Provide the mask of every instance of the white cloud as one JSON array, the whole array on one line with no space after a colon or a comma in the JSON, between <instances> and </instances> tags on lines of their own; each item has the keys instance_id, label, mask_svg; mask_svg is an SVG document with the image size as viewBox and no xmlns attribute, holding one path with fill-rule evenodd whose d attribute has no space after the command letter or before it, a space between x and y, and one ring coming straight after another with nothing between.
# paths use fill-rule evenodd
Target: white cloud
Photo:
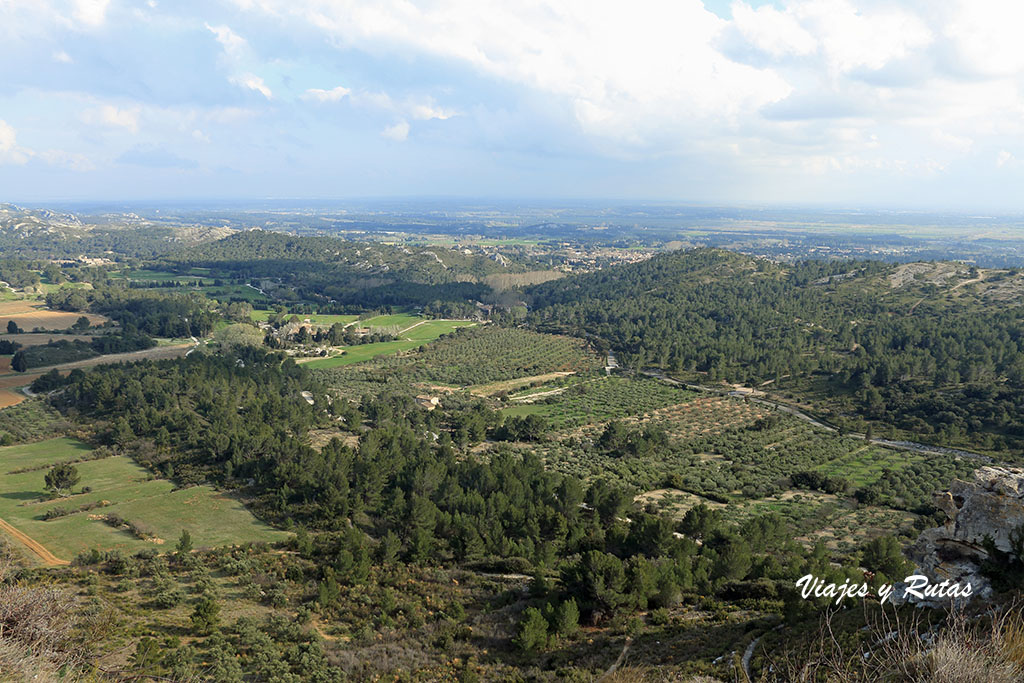
<instances>
[{"instance_id":1,"label":"white cloud","mask_svg":"<svg viewBox=\"0 0 1024 683\"><path fill-rule=\"evenodd\" d=\"M248 49L248 45L247 41L236 33L229 27L225 25L217 26L212 26L206 22L205 26L215 37L217 41L222 47L227 57L233 60L237 61L242 59Z\"/></svg>"},{"instance_id":2,"label":"white cloud","mask_svg":"<svg viewBox=\"0 0 1024 683\"><path fill-rule=\"evenodd\" d=\"M818 49L818 40L804 29L792 12L781 11L770 5L765 5L755 10L744 2L735 2L731 7L733 22L740 33L751 45L775 57L787 55L810 55Z\"/></svg>"},{"instance_id":3,"label":"white cloud","mask_svg":"<svg viewBox=\"0 0 1024 683\"><path fill-rule=\"evenodd\" d=\"M269 87L264 82L262 78L252 73L247 73L236 76L233 76L229 79L231 83L258 92L269 100L273 98L273 94Z\"/></svg>"},{"instance_id":4,"label":"white cloud","mask_svg":"<svg viewBox=\"0 0 1024 683\"><path fill-rule=\"evenodd\" d=\"M96 168L92 161L82 154L72 153L61 150L47 150L38 153L36 156L41 160L51 165L60 167L79 172L91 171Z\"/></svg>"},{"instance_id":5,"label":"white cloud","mask_svg":"<svg viewBox=\"0 0 1024 683\"><path fill-rule=\"evenodd\" d=\"M381 136L388 139L399 142L407 140L410 130L410 126L408 122L402 120L393 125L387 127L381 132Z\"/></svg>"},{"instance_id":6,"label":"white cloud","mask_svg":"<svg viewBox=\"0 0 1024 683\"><path fill-rule=\"evenodd\" d=\"M68 53L62 50L59 50L52 53L52 60L55 62L68 64L73 63L73 60Z\"/></svg>"},{"instance_id":7,"label":"white cloud","mask_svg":"<svg viewBox=\"0 0 1024 683\"><path fill-rule=\"evenodd\" d=\"M788 3L787 12L798 20L803 30L816 36L832 77L860 68L878 70L894 59L904 57L912 51L928 45L933 41L932 32L921 18L905 10L885 5L880 9L860 9L850 0L803 0Z\"/></svg>"},{"instance_id":8,"label":"white cloud","mask_svg":"<svg viewBox=\"0 0 1024 683\"><path fill-rule=\"evenodd\" d=\"M957 0L950 3L938 3L939 9L945 10L944 34L949 40L959 60L959 66L975 74L991 77L1019 75L1024 68L1024 52L1021 48L1021 27L1024 23L1024 3L1002 0Z\"/></svg>"},{"instance_id":9,"label":"white cloud","mask_svg":"<svg viewBox=\"0 0 1024 683\"><path fill-rule=\"evenodd\" d=\"M78 171L91 170L95 166L82 154L69 153L59 150L45 150L40 152L18 145L16 130L4 120L0 119L0 165L23 165L34 159L38 160L50 165L62 167Z\"/></svg>"},{"instance_id":10,"label":"white cloud","mask_svg":"<svg viewBox=\"0 0 1024 683\"><path fill-rule=\"evenodd\" d=\"M390 0L368 3L355 0L247 0L235 2L240 8L267 13L279 19L298 18L327 33L340 47L422 52L467 64L485 74L564 98L579 115L578 124L588 133L640 140L662 139L664 130L689 131L692 121L725 122L738 114L784 98L792 89L778 73L729 60L714 45L727 23L704 8L700 0L638 0L628 6L610 2L505 2L501 0L450 0L428 3ZM442 118L420 108L407 114Z\"/></svg>"},{"instance_id":11,"label":"white cloud","mask_svg":"<svg viewBox=\"0 0 1024 683\"><path fill-rule=\"evenodd\" d=\"M1014 155L1005 149L1001 149L997 156L996 163L996 167L1002 167L1010 163L1015 161Z\"/></svg>"},{"instance_id":12,"label":"white cloud","mask_svg":"<svg viewBox=\"0 0 1024 683\"><path fill-rule=\"evenodd\" d=\"M439 107L431 102L429 103L409 103L408 110L411 116L418 120L430 120L432 119L445 120L457 115L457 111Z\"/></svg>"},{"instance_id":13,"label":"white cloud","mask_svg":"<svg viewBox=\"0 0 1024 683\"><path fill-rule=\"evenodd\" d=\"M108 104L98 106L87 109L82 113L82 121L88 124L127 129L133 133L137 133L139 128L139 116L141 111L139 107L121 108Z\"/></svg>"},{"instance_id":14,"label":"white cloud","mask_svg":"<svg viewBox=\"0 0 1024 683\"><path fill-rule=\"evenodd\" d=\"M16 138L17 136L15 129L4 120L0 119L0 164L10 164L21 165L26 163L32 155L31 151L18 146Z\"/></svg>"},{"instance_id":15,"label":"white cloud","mask_svg":"<svg viewBox=\"0 0 1024 683\"><path fill-rule=\"evenodd\" d=\"M314 100L321 102L337 102L349 95L351 90L342 86L338 86L329 90L319 89L308 89L303 96L304 99Z\"/></svg>"},{"instance_id":16,"label":"white cloud","mask_svg":"<svg viewBox=\"0 0 1024 683\"><path fill-rule=\"evenodd\" d=\"M110 0L75 0L73 4L73 14L74 18L83 24L90 27L97 27L104 24Z\"/></svg>"}]
</instances>

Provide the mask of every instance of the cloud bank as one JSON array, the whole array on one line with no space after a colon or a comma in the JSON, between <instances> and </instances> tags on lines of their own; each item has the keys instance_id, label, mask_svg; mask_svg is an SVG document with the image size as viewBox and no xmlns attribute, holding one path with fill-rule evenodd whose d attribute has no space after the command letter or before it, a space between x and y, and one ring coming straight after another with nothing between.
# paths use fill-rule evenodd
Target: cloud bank
<instances>
[{"instance_id":1,"label":"cloud bank","mask_svg":"<svg viewBox=\"0 0 1024 683\"><path fill-rule=\"evenodd\" d=\"M699 0L504 2L497 0L226 0L221 3L144 3L127 0L9 0L0 7L0 35L8 36L0 71L16 87L2 96L7 129L0 127L0 159L45 166L43 156L21 151L58 145L63 153L88 160L94 188L119 177L133 149L168 150L204 178L194 186L232 194L239 173L262 193L371 194L547 194L727 200L829 201L921 204L975 200L1002 206L1024 206L1012 191L1024 152L1024 55L1017 36L1024 5L999 1L740 0L711 9Z\"/></svg>"}]
</instances>

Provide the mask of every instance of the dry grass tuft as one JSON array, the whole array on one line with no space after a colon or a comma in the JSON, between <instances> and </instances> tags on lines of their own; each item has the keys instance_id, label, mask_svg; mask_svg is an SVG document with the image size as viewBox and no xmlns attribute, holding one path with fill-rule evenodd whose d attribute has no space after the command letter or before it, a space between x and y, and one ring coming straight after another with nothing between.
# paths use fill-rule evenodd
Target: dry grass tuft
<instances>
[{"instance_id":1,"label":"dry grass tuft","mask_svg":"<svg viewBox=\"0 0 1024 683\"><path fill-rule=\"evenodd\" d=\"M48 586L36 587L15 580L18 565L11 550L0 541L0 677L5 681L49 681L54 680L73 681L77 678L70 672L80 660L80 652L73 633L77 623L75 600L69 592Z\"/></svg>"},{"instance_id":2,"label":"dry grass tuft","mask_svg":"<svg viewBox=\"0 0 1024 683\"><path fill-rule=\"evenodd\" d=\"M813 645L802 653L790 652L773 662L761 681L830 681L853 683L885 680L894 683L1017 683L1024 680L1024 620L1019 605L1010 605L998 611L971 618L960 611L949 612L940 627L931 627L917 615L906 621L883 614L876 623L870 625L871 638L857 646L843 646L833 634L830 617L826 616Z\"/></svg>"}]
</instances>

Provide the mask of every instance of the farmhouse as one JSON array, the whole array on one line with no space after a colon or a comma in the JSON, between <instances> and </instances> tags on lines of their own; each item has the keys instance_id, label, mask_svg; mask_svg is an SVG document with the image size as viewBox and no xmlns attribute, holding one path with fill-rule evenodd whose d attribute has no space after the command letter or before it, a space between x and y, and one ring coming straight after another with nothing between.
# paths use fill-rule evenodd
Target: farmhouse
<instances>
[{"instance_id":1,"label":"farmhouse","mask_svg":"<svg viewBox=\"0 0 1024 683\"><path fill-rule=\"evenodd\" d=\"M440 405L438 396L422 395L418 395L416 398L417 403L428 410L433 410Z\"/></svg>"}]
</instances>

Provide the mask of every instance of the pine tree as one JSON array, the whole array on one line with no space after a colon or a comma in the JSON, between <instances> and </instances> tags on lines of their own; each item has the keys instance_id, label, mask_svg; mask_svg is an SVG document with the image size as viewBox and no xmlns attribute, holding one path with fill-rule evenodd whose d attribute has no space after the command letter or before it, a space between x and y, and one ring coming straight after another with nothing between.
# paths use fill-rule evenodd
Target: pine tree
<instances>
[{"instance_id":1,"label":"pine tree","mask_svg":"<svg viewBox=\"0 0 1024 683\"><path fill-rule=\"evenodd\" d=\"M189 531L183 528L177 544L176 551L179 556L187 555L191 553L193 548L192 540Z\"/></svg>"},{"instance_id":2,"label":"pine tree","mask_svg":"<svg viewBox=\"0 0 1024 683\"><path fill-rule=\"evenodd\" d=\"M57 493L70 489L80 481L80 475L77 469L73 465L66 463L62 463L55 466L46 474L44 479L46 488Z\"/></svg>"},{"instance_id":3,"label":"pine tree","mask_svg":"<svg viewBox=\"0 0 1024 683\"><path fill-rule=\"evenodd\" d=\"M18 351L13 357L11 361L11 369L17 372L25 372L28 368L27 360L24 351Z\"/></svg>"},{"instance_id":4,"label":"pine tree","mask_svg":"<svg viewBox=\"0 0 1024 683\"><path fill-rule=\"evenodd\" d=\"M191 618L193 630L199 635L204 636L210 635L219 623L219 616L220 608L217 602L208 596L200 599L195 608Z\"/></svg>"},{"instance_id":5,"label":"pine tree","mask_svg":"<svg viewBox=\"0 0 1024 683\"><path fill-rule=\"evenodd\" d=\"M574 598L571 598L561 603L556 610L554 627L557 634L564 637L572 637L578 631L579 625L579 610Z\"/></svg>"},{"instance_id":6,"label":"pine tree","mask_svg":"<svg viewBox=\"0 0 1024 683\"><path fill-rule=\"evenodd\" d=\"M539 609L531 607L525 610L523 619L519 625L519 630L515 642L523 650L529 652L537 652L542 650L546 647L548 640L548 623Z\"/></svg>"}]
</instances>

